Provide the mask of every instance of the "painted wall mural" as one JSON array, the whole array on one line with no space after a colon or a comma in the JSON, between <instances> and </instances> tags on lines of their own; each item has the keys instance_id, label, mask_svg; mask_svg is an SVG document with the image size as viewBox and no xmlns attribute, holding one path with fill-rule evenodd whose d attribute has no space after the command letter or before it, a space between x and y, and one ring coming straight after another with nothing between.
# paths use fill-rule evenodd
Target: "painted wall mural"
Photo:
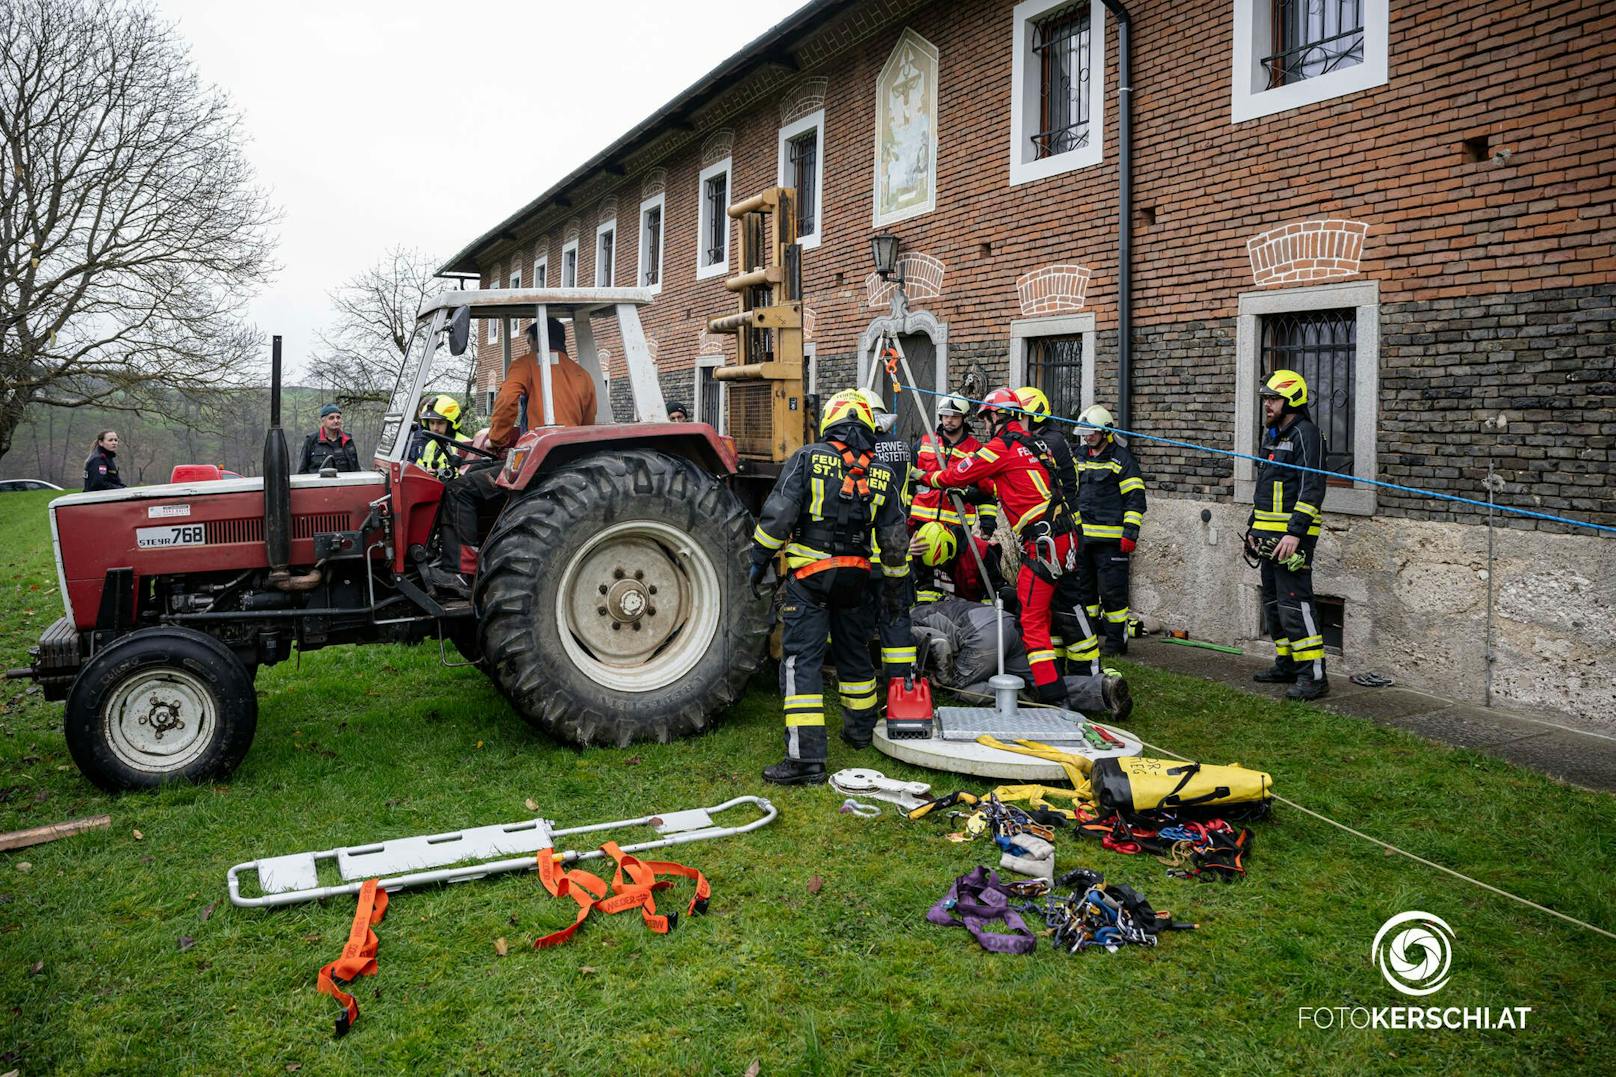
<instances>
[{"instance_id":1,"label":"painted wall mural","mask_svg":"<svg viewBox=\"0 0 1616 1077\"><path fill-rule=\"evenodd\" d=\"M879 76L876 89L874 224L878 227L933 211L936 201L938 50L915 32L905 29Z\"/></svg>"}]
</instances>

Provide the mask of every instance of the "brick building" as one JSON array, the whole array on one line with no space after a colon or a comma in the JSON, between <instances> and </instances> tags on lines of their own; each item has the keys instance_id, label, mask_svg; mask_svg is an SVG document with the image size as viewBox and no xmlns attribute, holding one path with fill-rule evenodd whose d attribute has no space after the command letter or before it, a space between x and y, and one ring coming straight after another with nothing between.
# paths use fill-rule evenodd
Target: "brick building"
<instances>
[{"instance_id":1,"label":"brick building","mask_svg":"<svg viewBox=\"0 0 1616 1077\"><path fill-rule=\"evenodd\" d=\"M1227 0L1195 11L1161 0L1132 0L1132 428L1144 434L1249 452L1259 436L1255 391L1265 368L1295 366L1310 377L1333 468L1347 474L1485 500L1491 463L1501 502L1616 526L1616 7L1570 0L1550 20L1507 0L1460 5L1429 0ZM955 389L1038 382L1068 415L1094 399L1119 411L1119 21L1101 0L814 0L454 257L444 269L480 273L484 284L643 283L660 290L643 317L668 395L721 424L721 392L704 369L727 361L728 339L704 333L706 319L731 312L732 231L715 207L780 182L800 187L811 388L840 389L865 373L863 356L883 327L900 331L921 385ZM1342 481L1328 493L1317 584L1346 668L1372 668L1453 695L1543 705L1609 721L1616 711L1616 547L1608 535L1513 517L1489 534L1483 509ZM1152 500L1135 569L1135 607L1202 638L1241 643L1260 634L1256 580L1238 555L1252 475L1246 461L1135 439ZM872 273L869 239L880 232L900 237L911 312L902 326L888 323L888 293ZM479 389L497 385L501 346L484 336ZM631 418L623 386L612 387L617 418Z\"/></svg>"}]
</instances>

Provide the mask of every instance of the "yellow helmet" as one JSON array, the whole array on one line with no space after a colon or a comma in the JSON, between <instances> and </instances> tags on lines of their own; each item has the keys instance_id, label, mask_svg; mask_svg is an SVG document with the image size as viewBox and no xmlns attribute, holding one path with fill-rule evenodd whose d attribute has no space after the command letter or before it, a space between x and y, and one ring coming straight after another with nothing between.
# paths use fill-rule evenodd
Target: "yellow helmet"
<instances>
[{"instance_id":1,"label":"yellow helmet","mask_svg":"<svg viewBox=\"0 0 1616 1077\"><path fill-rule=\"evenodd\" d=\"M927 521L916 530L915 537L924 545L920 557L923 564L933 567L949 564L954 560L958 549L957 540L954 531L939 521Z\"/></svg>"},{"instance_id":2,"label":"yellow helmet","mask_svg":"<svg viewBox=\"0 0 1616 1077\"><path fill-rule=\"evenodd\" d=\"M1015 390L1015 395L1021 403L1023 409L1033 422L1037 423L1047 420L1051 413L1051 406L1046 394L1038 388L1031 386L1026 386Z\"/></svg>"},{"instance_id":3,"label":"yellow helmet","mask_svg":"<svg viewBox=\"0 0 1616 1077\"><path fill-rule=\"evenodd\" d=\"M1305 379L1297 372L1287 369L1274 370L1260 391L1260 396L1283 398L1289 406L1299 408L1308 404L1308 388Z\"/></svg>"},{"instance_id":4,"label":"yellow helmet","mask_svg":"<svg viewBox=\"0 0 1616 1077\"><path fill-rule=\"evenodd\" d=\"M457 426L462 410L460 403L452 396L446 394L437 396L423 412L421 418L424 420L439 419L447 421L452 427Z\"/></svg>"},{"instance_id":5,"label":"yellow helmet","mask_svg":"<svg viewBox=\"0 0 1616 1077\"><path fill-rule=\"evenodd\" d=\"M831 428L845 422L858 421L873 434L876 428L873 414L871 408L859 394L861 390L843 390L830 397L823 406L820 424L820 433L823 437Z\"/></svg>"}]
</instances>

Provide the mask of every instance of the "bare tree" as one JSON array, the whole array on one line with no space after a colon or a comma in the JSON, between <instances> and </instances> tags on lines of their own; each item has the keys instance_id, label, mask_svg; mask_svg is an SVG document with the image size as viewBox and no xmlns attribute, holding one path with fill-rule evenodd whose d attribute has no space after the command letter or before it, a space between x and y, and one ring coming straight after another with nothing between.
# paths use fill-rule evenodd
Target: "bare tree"
<instances>
[{"instance_id":1,"label":"bare tree","mask_svg":"<svg viewBox=\"0 0 1616 1077\"><path fill-rule=\"evenodd\" d=\"M389 251L376 263L329 294L336 314L332 326L319 336L320 346L310 371L316 382L348 402L386 402L394 386L415 329L418 312L425 298L451 285L433 275L438 260L427 257L423 252L399 247ZM440 354L435 361L443 368L432 371L428 384L451 375L462 361Z\"/></svg>"},{"instance_id":2,"label":"bare tree","mask_svg":"<svg viewBox=\"0 0 1616 1077\"><path fill-rule=\"evenodd\" d=\"M0 4L0 127L5 157L0 173L0 458L29 405L137 407L148 390L164 387L191 389L228 383L249 364L257 336L240 318L244 302L273 269L270 229L276 217L241 150L241 119L221 90L202 84L176 31L141 3L116 0L7 0Z\"/></svg>"}]
</instances>

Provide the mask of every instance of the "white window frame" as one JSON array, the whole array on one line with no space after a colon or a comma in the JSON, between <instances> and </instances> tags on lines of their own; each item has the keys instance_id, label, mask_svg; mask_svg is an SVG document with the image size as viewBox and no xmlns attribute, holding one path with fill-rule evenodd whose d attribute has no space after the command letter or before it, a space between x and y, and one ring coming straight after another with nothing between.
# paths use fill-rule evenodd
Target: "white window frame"
<instances>
[{"instance_id":1,"label":"white window frame","mask_svg":"<svg viewBox=\"0 0 1616 1077\"><path fill-rule=\"evenodd\" d=\"M1234 0L1231 123L1239 123L1381 86L1388 82L1389 0L1364 0L1364 57L1362 63L1267 90L1268 73L1261 62L1271 46L1273 9L1272 0Z\"/></svg>"},{"instance_id":2,"label":"white window frame","mask_svg":"<svg viewBox=\"0 0 1616 1077\"><path fill-rule=\"evenodd\" d=\"M616 238L617 225L615 219L598 225L596 230L595 249L595 266L594 281L596 287L610 287L614 285L615 277L615 264L618 252ZM607 266L607 275L610 279L602 280L602 241L608 233L612 238L612 256Z\"/></svg>"},{"instance_id":3,"label":"white window frame","mask_svg":"<svg viewBox=\"0 0 1616 1077\"><path fill-rule=\"evenodd\" d=\"M804 343L803 348L806 381L805 393L810 396L817 395L817 376L818 372L817 355L817 345L813 343Z\"/></svg>"},{"instance_id":4,"label":"white window frame","mask_svg":"<svg viewBox=\"0 0 1616 1077\"><path fill-rule=\"evenodd\" d=\"M725 355L699 355L696 360L692 412L690 417L693 421L709 423L721 436L727 434L727 383L720 381L716 382L719 389L719 414L715 418L702 414L701 369L715 369L726 365Z\"/></svg>"},{"instance_id":5,"label":"white window frame","mask_svg":"<svg viewBox=\"0 0 1616 1077\"><path fill-rule=\"evenodd\" d=\"M522 273L519 260L509 275L507 283L508 288L515 290L522 288ZM513 345L516 341L522 328L521 319L511 317L508 321L512 338Z\"/></svg>"},{"instance_id":6,"label":"white window frame","mask_svg":"<svg viewBox=\"0 0 1616 1077\"><path fill-rule=\"evenodd\" d=\"M1259 371L1262 315L1349 307L1356 310L1356 354L1354 360L1354 408L1353 453L1355 478L1377 480L1378 380L1380 352L1379 329L1379 290L1377 281L1351 282L1315 286L1257 290L1240 294L1237 316L1234 451L1254 455L1257 445ZM1327 486L1322 510L1352 515L1372 515L1376 510L1376 487L1365 484L1350 486ZM1255 486L1255 462L1238 456L1235 460L1235 503L1251 504Z\"/></svg>"},{"instance_id":7,"label":"white window frame","mask_svg":"<svg viewBox=\"0 0 1616 1077\"><path fill-rule=\"evenodd\" d=\"M1096 315L1091 312L1014 320L1010 324L1011 336L1010 341L1009 380L1012 385L1030 385L1027 359L1029 338L1052 336L1076 336L1081 338L1080 410L1095 404L1095 379ZM1077 429L1068 427L1069 433Z\"/></svg>"},{"instance_id":8,"label":"white window frame","mask_svg":"<svg viewBox=\"0 0 1616 1077\"><path fill-rule=\"evenodd\" d=\"M733 177L732 158L727 157L705 168L699 173L697 190L698 212L697 260L696 275L698 280L727 274L729 270L732 228L726 216L724 232L724 255L722 260L705 266L702 262L706 238L711 222L705 192L708 180L720 174L725 176L726 203L733 201Z\"/></svg>"},{"instance_id":9,"label":"white window frame","mask_svg":"<svg viewBox=\"0 0 1616 1077\"><path fill-rule=\"evenodd\" d=\"M497 318L490 318L485 321L487 326L486 339L489 344L496 344L500 342L502 321ZM498 266L489 274L489 283L492 288L498 288L502 275L502 270Z\"/></svg>"},{"instance_id":10,"label":"white window frame","mask_svg":"<svg viewBox=\"0 0 1616 1077\"><path fill-rule=\"evenodd\" d=\"M574 239L565 243L562 248L561 261L561 276L560 287L576 287L580 245L578 239ZM572 282L566 280L568 266L567 259L568 254L572 254Z\"/></svg>"},{"instance_id":11,"label":"white window frame","mask_svg":"<svg viewBox=\"0 0 1616 1077\"><path fill-rule=\"evenodd\" d=\"M543 248L545 252L542 256L535 251L532 280L535 288L549 287L547 245ZM540 277L543 277L542 283Z\"/></svg>"},{"instance_id":12,"label":"white window frame","mask_svg":"<svg viewBox=\"0 0 1616 1077\"><path fill-rule=\"evenodd\" d=\"M820 246L824 232L825 221L824 182L826 167L825 115L822 108L780 128L778 138L778 183L782 186L794 186L789 171L788 145L790 141L811 130L816 132L817 146L815 176L815 229L811 234L798 235L798 242L805 251Z\"/></svg>"},{"instance_id":13,"label":"white window frame","mask_svg":"<svg viewBox=\"0 0 1616 1077\"><path fill-rule=\"evenodd\" d=\"M641 202L640 209L639 246L635 287L648 287L653 295L661 292L664 278L666 223L665 193L659 193ZM647 268L646 255L648 232L647 216L652 209L659 210L657 244L657 283L647 286L644 281Z\"/></svg>"},{"instance_id":14,"label":"white window frame","mask_svg":"<svg viewBox=\"0 0 1616 1077\"><path fill-rule=\"evenodd\" d=\"M1044 15L1067 4L1070 0L1025 0L1013 9L1013 32L1011 104L1010 185L1018 185L1060 175L1098 164L1103 160L1107 25L1102 0L1090 0L1090 73L1095 82L1090 88L1089 145L1037 160L1031 142L1039 124L1040 71L1031 54L1036 22Z\"/></svg>"}]
</instances>

